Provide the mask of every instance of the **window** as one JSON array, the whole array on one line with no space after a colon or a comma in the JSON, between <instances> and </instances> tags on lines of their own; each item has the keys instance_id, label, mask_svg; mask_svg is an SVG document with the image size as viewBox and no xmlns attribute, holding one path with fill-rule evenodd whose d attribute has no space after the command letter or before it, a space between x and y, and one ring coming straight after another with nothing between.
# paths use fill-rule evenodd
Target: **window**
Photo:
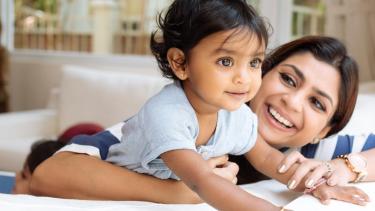
<instances>
[{"instance_id":1,"label":"window","mask_svg":"<svg viewBox=\"0 0 375 211\"><path fill-rule=\"evenodd\" d=\"M324 32L324 14L325 8L323 2L320 0L294 0L292 12L292 39L295 38L301 37L305 35L322 35Z\"/></svg>"},{"instance_id":2,"label":"window","mask_svg":"<svg viewBox=\"0 0 375 211\"><path fill-rule=\"evenodd\" d=\"M14 0L15 9L14 40L14 49L31 49L61 51L66 51L104 53L133 54L145 54L149 53L148 48L149 35L152 30L154 18L157 12L169 5L170 0L119 0L115 1L111 0L103 1L77 0Z\"/></svg>"},{"instance_id":3,"label":"window","mask_svg":"<svg viewBox=\"0 0 375 211\"><path fill-rule=\"evenodd\" d=\"M81 0L14 0L12 1L1 1L1 17L3 21L3 28L7 32L3 32L2 43L8 43L8 49L28 49L46 51L60 51L109 54L149 54L149 35L155 28L155 15L170 4L173 0L107 0L103 1ZM283 41L309 34L323 34L324 8L323 0L289 0L292 9L287 11L290 16L286 15L281 17L289 17L287 27L277 29L273 34L284 33ZM271 5L281 5L275 0L246 0L258 10L263 2L271 2ZM262 9L273 11L272 6L267 6ZM13 23L8 27L4 27L4 23ZM14 13L5 15L6 11L14 11ZM287 33L281 32L287 28ZM279 27L279 23L273 23Z\"/></svg>"}]
</instances>

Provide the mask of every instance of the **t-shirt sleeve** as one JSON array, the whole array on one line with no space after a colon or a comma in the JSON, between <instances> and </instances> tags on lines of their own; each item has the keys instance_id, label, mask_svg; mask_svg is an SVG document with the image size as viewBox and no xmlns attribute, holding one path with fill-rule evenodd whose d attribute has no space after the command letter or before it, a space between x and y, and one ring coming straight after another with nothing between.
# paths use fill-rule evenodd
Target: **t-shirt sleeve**
<instances>
[{"instance_id":1,"label":"t-shirt sleeve","mask_svg":"<svg viewBox=\"0 0 375 211\"><path fill-rule=\"evenodd\" d=\"M143 167L150 168L149 163L153 160L160 157L160 155L168 151L182 149L196 150L195 145L195 138L198 133L198 129L194 124L195 117L193 113L183 106L175 105L165 105L161 108L149 108L145 110L143 118L146 143L143 149L141 161Z\"/></svg>"},{"instance_id":2,"label":"t-shirt sleeve","mask_svg":"<svg viewBox=\"0 0 375 211\"><path fill-rule=\"evenodd\" d=\"M322 160L329 160L334 159L343 154L355 153L368 150L375 148L375 135L371 133L369 134L358 134L354 135L340 134L336 134L322 140L317 144L308 144L304 146L300 149L301 154L308 158L312 158Z\"/></svg>"},{"instance_id":3,"label":"t-shirt sleeve","mask_svg":"<svg viewBox=\"0 0 375 211\"><path fill-rule=\"evenodd\" d=\"M93 135L80 135L73 137L71 141L57 152L56 153L65 151L66 152L71 152L83 154L86 154L100 158L104 160L107 158L109 147L120 142L121 128L124 123L121 122L103 131Z\"/></svg>"},{"instance_id":4,"label":"t-shirt sleeve","mask_svg":"<svg viewBox=\"0 0 375 211\"><path fill-rule=\"evenodd\" d=\"M236 140L235 145L230 153L234 155L241 155L251 150L251 148L255 145L257 137L257 133L258 123L257 117L251 110L247 105L243 105L236 113L235 116L234 121L230 123L232 128L231 140Z\"/></svg>"}]
</instances>

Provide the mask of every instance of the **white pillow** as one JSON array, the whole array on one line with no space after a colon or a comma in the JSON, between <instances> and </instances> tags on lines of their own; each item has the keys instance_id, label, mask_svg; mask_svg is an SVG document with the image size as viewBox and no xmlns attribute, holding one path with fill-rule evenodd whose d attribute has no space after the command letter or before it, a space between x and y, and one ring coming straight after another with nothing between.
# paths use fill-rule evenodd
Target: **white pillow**
<instances>
[{"instance_id":1,"label":"white pillow","mask_svg":"<svg viewBox=\"0 0 375 211\"><path fill-rule=\"evenodd\" d=\"M135 114L141 107L145 103L147 99L159 91L167 81L160 76L152 76L116 71L112 71L98 70L76 66L67 66L63 68L63 76L61 84L61 91L58 105L59 115L59 131L62 131L74 124L82 122L88 122L97 123L105 127L107 127L124 120Z\"/></svg>"},{"instance_id":2,"label":"white pillow","mask_svg":"<svg viewBox=\"0 0 375 211\"><path fill-rule=\"evenodd\" d=\"M375 132L375 94L359 94L358 97L355 109L351 119L348 124L340 133L341 134L346 134L353 135L366 133Z\"/></svg>"}]
</instances>

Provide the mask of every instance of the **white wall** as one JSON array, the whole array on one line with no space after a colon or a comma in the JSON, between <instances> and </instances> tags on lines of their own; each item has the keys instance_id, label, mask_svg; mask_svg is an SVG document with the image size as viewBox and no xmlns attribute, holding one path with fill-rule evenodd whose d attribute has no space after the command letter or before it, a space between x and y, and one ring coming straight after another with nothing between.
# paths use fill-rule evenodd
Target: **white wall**
<instances>
[{"instance_id":1,"label":"white wall","mask_svg":"<svg viewBox=\"0 0 375 211\"><path fill-rule=\"evenodd\" d=\"M106 69L110 71L122 71L125 67L130 67L131 71L134 66L134 72L145 74L153 74L160 75L154 58L150 56L101 56L78 54L49 53L23 52L18 51L11 53L10 66L10 75L9 90L11 98L10 99L10 107L11 111L29 110L33 109L44 108L47 104L50 90L54 87L58 87L60 79L62 67L67 64L72 65L77 65L101 69ZM151 73L150 73L149 69L156 69ZM129 68L126 68L128 72Z\"/></svg>"}]
</instances>

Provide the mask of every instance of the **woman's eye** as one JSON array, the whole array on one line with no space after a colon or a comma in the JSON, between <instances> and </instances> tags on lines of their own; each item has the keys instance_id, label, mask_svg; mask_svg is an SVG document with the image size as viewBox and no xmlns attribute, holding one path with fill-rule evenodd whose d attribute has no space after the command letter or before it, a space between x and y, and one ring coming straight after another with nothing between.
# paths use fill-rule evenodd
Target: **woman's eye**
<instances>
[{"instance_id":1,"label":"woman's eye","mask_svg":"<svg viewBox=\"0 0 375 211\"><path fill-rule=\"evenodd\" d=\"M280 73L280 76L282 80L283 81L289 85L295 87L296 87L296 84L294 80L288 75L284 73Z\"/></svg>"},{"instance_id":2,"label":"woman's eye","mask_svg":"<svg viewBox=\"0 0 375 211\"><path fill-rule=\"evenodd\" d=\"M224 59L220 59L218 62L218 64L223 65L221 66L229 67L233 65L233 63L232 59L228 58L222 58Z\"/></svg>"},{"instance_id":3,"label":"woman's eye","mask_svg":"<svg viewBox=\"0 0 375 211\"><path fill-rule=\"evenodd\" d=\"M261 64L262 64L262 60L258 58L255 59L251 61L250 62L250 67L256 69L260 68Z\"/></svg>"},{"instance_id":4,"label":"woman's eye","mask_svg":"<svg viewBox=\"0 0 375 211\"><path fill-rule=\"evenodd\" d=\"M316 98L312 98L311 101L312 104L318 109L322 111L326 111L326 109L322 103L318 100Z\"/></svg>"}]
</instances>

